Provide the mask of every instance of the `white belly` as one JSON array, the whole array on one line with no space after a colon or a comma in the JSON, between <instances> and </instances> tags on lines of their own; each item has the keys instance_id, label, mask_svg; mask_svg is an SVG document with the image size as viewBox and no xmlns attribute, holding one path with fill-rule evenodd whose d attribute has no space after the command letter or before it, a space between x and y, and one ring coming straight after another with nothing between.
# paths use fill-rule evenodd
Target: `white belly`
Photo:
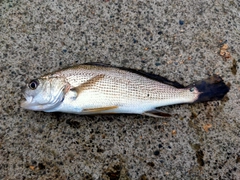
<instances>
[{"instance_id":1,"label":"white belly","mask_svg":"<svg viewBox=\"0 0 240 180\"><path fill-rule=\"evenodd\" d=\"M90 114L119 113L142 114L147 111L153 110L157 107L159 107L174 104L188 102L190 101L180 97L178 98L171 99L153 100L131 99L122 97L110 97L106 95L99 92L94 91L90 91L82 92L78 97L76 91L69 91L65 96L65 98L63 102L57 107L53 109L46 111L47 112L62 112L78 114ZM83 110L89 109L109 107L114 107L112 106L117 107L109 110L99 111L93 111L87 112Z\"/></svg>"}]
</instances>

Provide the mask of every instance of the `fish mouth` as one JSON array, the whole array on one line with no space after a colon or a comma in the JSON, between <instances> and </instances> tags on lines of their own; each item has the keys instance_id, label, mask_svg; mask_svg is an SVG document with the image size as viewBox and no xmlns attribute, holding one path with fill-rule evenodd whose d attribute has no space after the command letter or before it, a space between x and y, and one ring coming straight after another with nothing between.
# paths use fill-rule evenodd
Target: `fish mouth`
<instances>
[{"instance_id":1,"label":"fish mouth","mask_svg":"<svg viewBox=\"0 0 240 180\"><path fill-rule=\"evenodd\" d=\"M37 104L32 103L33 97L31 96L29 96L25 94L23 95L25 99L26 100L22 100L21 103L21 108L27 109L31 109L33 108L29 108L35 105Z\"/></svg>"},{"instance_id":2,"label":"fish mouth","mask_svg":"<svg viewBox=\"0 0 240 180\"><path fill-rule=\"evenodd\" d=\"M33 101L34 97L30 95L29 95L26 93L23 94L25 100L22 100L21 103L21 108L29 110L33 110L37 111L39 108L40 107L38 103L34 103Z\"/></svg>"},{"instance_id":3,"label":"fish mouth","mask_svg":"<svg viewBox=\"0 0 240 180\"><path fill-rule=\"evenodd\" d=\"M39 105L35 103L33 103L26 101L22 101L21 104L21 108L29 110L38 110L34 107L39 107Z\"/></svg>"},{"instance_id":4,"label":"fish mouth","mask_svg":"<svg viewBox=\"0 0 240 180\"><path fill-rule=\"evenodd\" d=\"M28 110L39 111L46 111L53 108L57 107L63 100L62 98L62 100L58 102L59 101L52 103L54 104L41 104L33 102L32 101L33 98L31 97L29 98L25 101L22 101L21 104L21 108Z\"/></svg>"},{"instance_id":5,"label":"fish mouth","mask_svg":"<svg viewBox=\"0 0 240 180\"><path fill-rule=\"evenodd\" d=\"M62 103L64 99L64 95L63 91L59 91L58 96L57 94L57 98L53 98L55 99L51 102L48 102L41 104L37 102L34 101L34 96L28 95L27 93L23 94L23 95L25 99L25 100L21 101L21 108L28 110L39 111L47 111L57 107L58 106Z\"/></svg>"}]
</instances>

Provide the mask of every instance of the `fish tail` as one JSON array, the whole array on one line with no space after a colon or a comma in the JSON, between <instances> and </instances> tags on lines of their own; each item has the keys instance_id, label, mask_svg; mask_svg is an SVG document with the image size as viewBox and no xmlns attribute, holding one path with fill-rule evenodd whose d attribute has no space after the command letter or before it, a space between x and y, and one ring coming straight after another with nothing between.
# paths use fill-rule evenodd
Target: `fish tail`
<instances>
[{"instance_id":1,"label":"fish tail","mask_svg":"<svg viewBox=\"0 0 240 180\"><path fill-rule=\"evenodd\" d=\"M217 100L221 100L224 96L229 90L230 89L224 82L221 77L217 75L214 75L204 80L198 81L188 86L189 88L193 87L197 88L198 92L200 92L199 96L198 97L194 102L201 102Z\"/></svg>"}]
</instances>

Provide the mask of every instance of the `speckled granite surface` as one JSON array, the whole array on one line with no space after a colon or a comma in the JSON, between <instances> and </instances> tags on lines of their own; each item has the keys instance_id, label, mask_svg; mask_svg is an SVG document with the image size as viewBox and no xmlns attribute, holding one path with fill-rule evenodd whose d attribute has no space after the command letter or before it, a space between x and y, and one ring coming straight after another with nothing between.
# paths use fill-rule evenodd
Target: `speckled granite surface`
<instances>
[{"instance_id":1,"label":"speckled granite surface","mask_svg":"<svg viewBox=\"0 0 240 180\"><path fill-rule=\"evenodd\" d=\"M226 1L217 0L213 1L203 0L193 1L165 1L109 0L75 1L0 1L0 70L1 74L0 113L0 179L123 179L240 179L240 85L239 81L240 45L240 4L238 0ZM223 101L210 103L177 105L160 108L164 111L178 115L168 119L158 119L138 115L94 116L80 116L68 114L25 111L19 107L22 96L21 89L30 79L51 71L70 65L93 61L108 63L117 66L128 67L158 74L186 85L194 80L202 79L213 73L219 74L232 88ZM227 55L219 53L223 44L228 44Z\"/></svg>"}]
</instances>

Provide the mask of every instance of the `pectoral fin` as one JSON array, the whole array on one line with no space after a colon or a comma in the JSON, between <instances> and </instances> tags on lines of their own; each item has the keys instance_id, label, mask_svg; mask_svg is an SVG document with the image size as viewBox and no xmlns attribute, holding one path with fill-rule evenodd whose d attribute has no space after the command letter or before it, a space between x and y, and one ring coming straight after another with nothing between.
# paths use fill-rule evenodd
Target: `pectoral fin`
<instances>
[{"instance_id":1,"label":"pectoral fin","mask_svg":"<svg viewBox=\"0 0 240 180\"><path fill-rule=\"evenodd\" d=\"M105 75L101 74L100 74L96 76L95 76L83 83L78 86L71 89L72 90L77 92L77 97L82 91L93 88L94 85L103 78L104 78Z\"/></svg>"},{"instance_id":2,"label":"pectoral fin","mask_svg":"<svg viewBox=\"0 0 240 180\"><path fill-rule=\"evenodd\" d=\"M145 115L158 118L161 117L170 117L173 115L166 113L158 111L160 110L155 109L153 110L144 112L143 115Z\"/></svg>"},{"instance_id":3,"label":"pectoral fin","mask_svg":"<svg viewBox=\"0 0 240 180\"><path fill-rule=\"evenodd\" d=\"M92 108L85 109L84 108L82 112L95 113L100 113L104 111L110 110L118 108L118 106L108 106L106 107Z\"/></svg>"}]
</instances>

